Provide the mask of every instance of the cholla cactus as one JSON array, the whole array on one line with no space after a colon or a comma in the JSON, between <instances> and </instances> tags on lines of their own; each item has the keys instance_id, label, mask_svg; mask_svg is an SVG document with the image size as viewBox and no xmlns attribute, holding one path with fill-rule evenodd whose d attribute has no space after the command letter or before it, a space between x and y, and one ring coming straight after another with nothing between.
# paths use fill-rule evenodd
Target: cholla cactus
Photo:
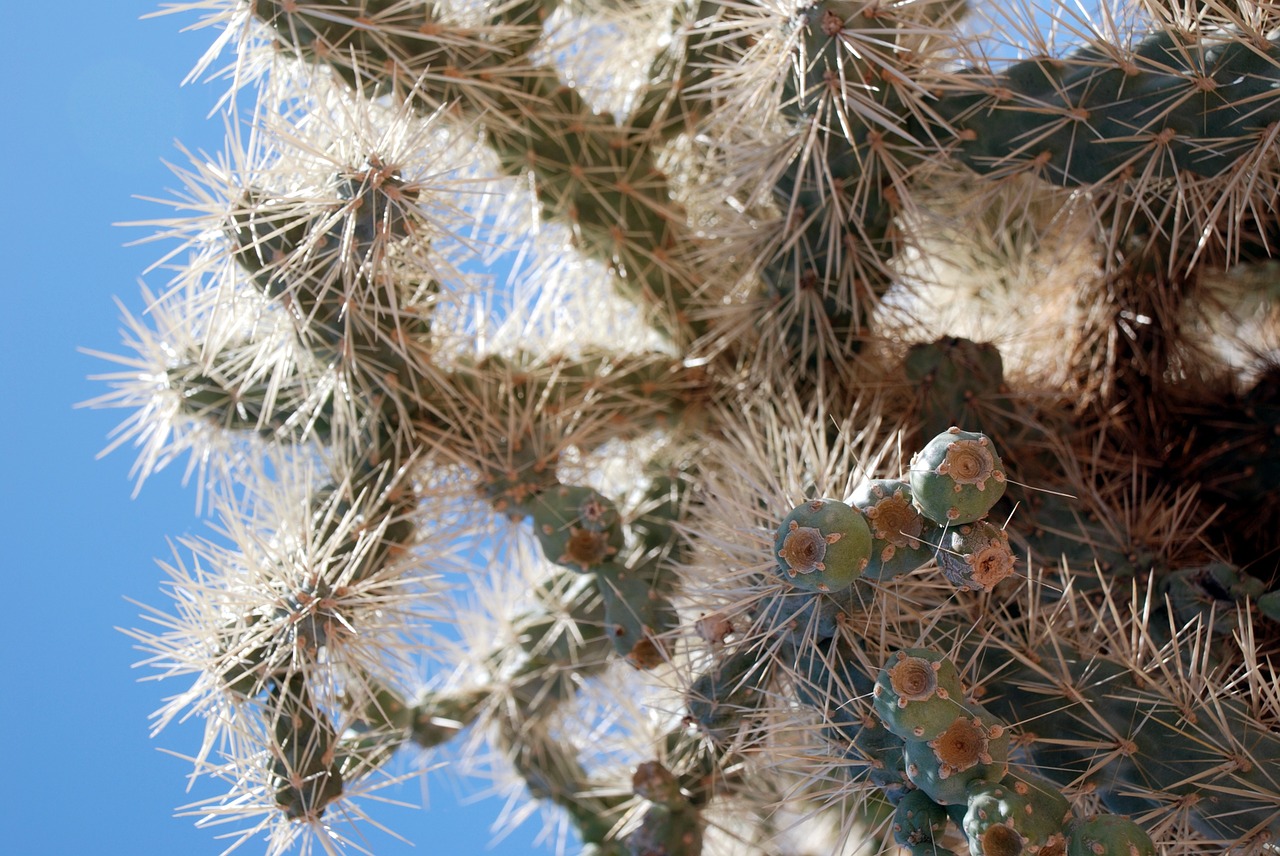
<instances>
[{"instance_id":1,"label":"cholla cactus","mask_svg":"<svg viewBox=\"0 0 1280 856\"><path fill-rule=\"evenodd\" d=\"M1276 368L1280 176L1280 7L1250 0L1005 5L946 0L774 2L546 0L427 4L416 0L221 0L198 4L220 36L204 65L234 51L227 150L184 171L186 217L164 225L178 273L138 322L103 403L133 409L116 443L137 442L140 477L189 451L220 522L217 538L186 542L167 566L173 603L133 634L155 668L186 682L159 720L195 713L208 725L197 772L229 782L226 798L201 808L203 823L239 822L240 842L266 835L270 852L344 847L364 796L447 751L468 772L515 782L594 854L847 853L1095 854L1275 852L1280 835L1280 693L1272 660L1280 640L1280 368Z\"/></svg>"}]
</instances>

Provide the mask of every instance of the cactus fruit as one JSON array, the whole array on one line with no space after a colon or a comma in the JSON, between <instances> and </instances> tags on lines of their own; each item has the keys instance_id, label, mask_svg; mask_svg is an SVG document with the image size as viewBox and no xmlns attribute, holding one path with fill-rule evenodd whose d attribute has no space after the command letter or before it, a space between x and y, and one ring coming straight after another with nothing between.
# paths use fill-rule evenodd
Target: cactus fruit
<instances>
[{"instance_id":1,"label":"cactus fruit","mask_svg":"<svg viewBox=\"0 0 1280 856\"><path fill-rule=\"evenodd\" d=\"M583 573L599 568L616 556L624 543L620 519L615 505L592 488L561 486L542 492L531 503L534 529L546 557L557 564Z\"/></svg>"},{"instance_id":2,"label":"cactus fruit","mask_svg":"<svg viewBox=\"0 0 1280 856\"><path fill-rule=\"evenodd\" d=\"M963 431L954 426L929 441L911 460L910 478L913 500L925 516L939 524L961 525L975 522L987 514L1004 493L1006 478L1002 463L989 439L981 433Z\"/></svg>"},{"instance_id":3,"label":"cactus fruit","mask_svg":"<svg viewBox=\"0 0 1280 856\"><path fill-rule=\"evenodd\" d=\"M961 825L968 839L971 856L1021 856L1025 854L1049 853L1065 844L1064 825L1071 816L1070 804L1052 784L1011 771L1006 777L998 782L975 780L968 785L967 806Z\"/></svg>"},{"instance_id":4,"label":"cactus fruit","mask_svg":"<svg viewBox=\"0 0 1280 856\"><path fill-rule=\"evenodd\" d=\"M968 800L968 783L983 779L1001 779L1008 771L1008 757L1010 740L1003 723L977 705L963 705L953 709L953 717L950 723L931 740L905 739L904 757L908 778L938 804L949 805L964 803Z\"/></svg>"},{"instance_id":5,"label":"cactus fruit","mask_svg":"<svg viewBox=\"0 0 1280 856\"><path fill-rule=\"evenodd\" d=\"M907 649L896 653L880 672L873 691L875 708L886 727L903 739L919 741L932 740L944 731L965 708L962 684L953 661L939 653L928 649Z\"/></svg>"},{"instance_id":6,"label":"cactus fruit","mask_svg":"<svg viewBox=\"0 0 1280 856\"><path fill-rule=\"evenodd\" d=\"M935 555L933 541L937 527L920 513L913 504L910 485L900 480L884 479L872 479L861 484L852 496L852 504L864 514L872 531L871 557L863 576L869 579L884 581L919 568Z\"/></svg>"},{"instance_id":7,"label":"cactus fruit","mask_svg":"<svg viewBox=\"0 0 1280 856\"><path fill-rule=\"evenodd\" d=\"M1015 560L1007 534L987 521L981 520L945 532L937 551L937 562L945 577L959 588L990 592L1014 572Z\"/></svg>"},{"instance_id":8,"label":"cactus fruit","mask_svg":"<svg viewBox=\"0 0 1280 856\"><path fill-rule=\"evenodd\" d=\"M1066 856L1155 856L1156 849L1149 835L1131 820L1114 815L1099 815L1072 821L1068 826Z\"/></svg>"},{"instance_id":9,"label":"cactus fruit","mask_svg":"<svg viewBox=\"0 0 1280 856\"><path fill-rule=\"evenodd\" d=\"M780 570L795 587L818 592L832 592L847 589L868 567L872 549L872 536L867 523L861 512L841 501L832 499L814 499L797 506L784 518L775 537L774 548Z\"/></svg>"}]
</instances>

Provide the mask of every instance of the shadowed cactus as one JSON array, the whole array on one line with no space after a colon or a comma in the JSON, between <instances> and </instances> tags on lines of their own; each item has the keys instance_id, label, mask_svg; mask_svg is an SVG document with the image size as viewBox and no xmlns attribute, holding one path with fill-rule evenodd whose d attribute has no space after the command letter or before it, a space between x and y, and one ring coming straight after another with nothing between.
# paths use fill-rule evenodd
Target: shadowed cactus
<instances>
[{"instance_id":1,"label":"shadowed cactus","mask_svg":"<svg viewBox=\"0 0 1280 856\"><path fill-rule=\"evenodd\" d=\"M217 520L217 537L186 541L166 566L173 603L131 634L161 673L190 681L159 713L159 725L193 713L206 723L201 769L232 784L204 822L236 818L267 835L270 854L358 841L363 799L451 751L463 768L538 803L586 854L961 854L1007 856L1275 853L1280 834L1280 554L1277 550L1280 129L1280 15L1272 3L1002 4L937 0L479 2L220 2L205 4L238 73L227 152L183 171L185 217L165 224L175 280L153 292L99 403L132 410L115 443L137 443L140 477L190 452Z\"/></svg>"}]
</instances>

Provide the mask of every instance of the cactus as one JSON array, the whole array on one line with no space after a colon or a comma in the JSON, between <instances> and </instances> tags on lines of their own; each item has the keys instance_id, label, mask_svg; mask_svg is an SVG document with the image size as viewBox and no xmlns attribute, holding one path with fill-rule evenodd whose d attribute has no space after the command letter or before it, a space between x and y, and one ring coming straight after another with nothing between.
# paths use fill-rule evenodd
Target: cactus
<instances>
[{"instance_id":1,"label":"cactus","mask_svg":"<svg viewBox=\"0 0 1280 856\"><path fill-rule=\"evenodd\" d=\"M115 444L137 443L141 476L189 452L199 464L218 534L185 541L165 567L173 603L131 634L163 676L189 681L159 712L158 724L196 715L232 789L208 816L252 819L274 853L360 841L344 823L379 822L361 799L444 757L486 758L503 790L534 802L588 854L1021 854L1274 853L1280 836L1280 700L1274 690L1280 638L1277 219L1280 46L1273 3L1105 3L1092 15L1066 3L833 0L794 3L561 0L428 4L412 0L224 2L215 17L246 90L228 100L228 156L184 170L186 216L165 226L178 272L137 320L101 403L131 410Z\"/></svg>"}]
</instances>

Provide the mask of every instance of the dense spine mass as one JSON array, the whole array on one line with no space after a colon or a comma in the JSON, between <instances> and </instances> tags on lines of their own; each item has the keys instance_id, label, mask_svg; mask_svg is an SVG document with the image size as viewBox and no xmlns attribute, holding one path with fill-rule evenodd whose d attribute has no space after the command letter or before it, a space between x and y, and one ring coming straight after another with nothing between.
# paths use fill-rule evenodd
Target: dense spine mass
<instances>
[{"instance_id":1,"label":"dense spine mass","mask_svg":"<svg viewBox=\"0 0 1280 856\"><path fill-rule=\"evenodd\" d=\"M195 713L207 724L200 769L232 784L202 822L243 819L273 854L361 840L342 826L411 762L430 769L447 749L572 829L572 845L597 856L891 853L1017 856L1274 853L1280 836L1280 502L1280 376L1273 355L1280 352L1280 14L1266 2L1137 3L1088 15L1067 4L551 0L468 3L225 1L216 16L243 83L228 158L183 172L191 217L168 224L187 260L139 322L103 403L133 409L117 442L137 441L144 475L189 450L205 468L219 534L186 542L167 569L174 605L133 635L159 670L191 680L159 713L159 724Z\"/></svg>"}]
</instances>

